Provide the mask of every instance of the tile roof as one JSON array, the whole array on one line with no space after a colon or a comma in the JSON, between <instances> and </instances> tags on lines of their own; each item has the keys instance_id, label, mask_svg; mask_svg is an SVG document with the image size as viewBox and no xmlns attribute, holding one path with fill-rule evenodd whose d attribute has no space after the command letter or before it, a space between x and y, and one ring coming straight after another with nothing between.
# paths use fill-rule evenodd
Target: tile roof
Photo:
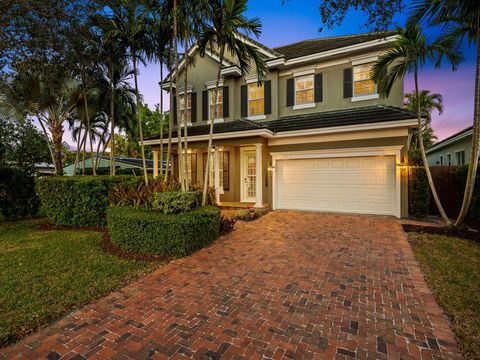
<instances>
[{"instance_id":1,"label":"tile roof","mask_svg":"<svg viewBox=\"0 0 480 360\"><path fill-rule=\"evenodd\" d=\"M368 33L351 35L320 38L312 39L273 48L277 52L283 54L287 60L313 54L357 44L373 40L378 40L398 33L394 30L390 31L373 33Z\"/></svg>"},{"instance_id":2,"label":"tile roof","mask_svg":"<svg viewBox=\"0 0 480 360\"><path fill-rule=\"evenodd\" d=\"M411 119L417 116L413 113L401 108L382 105L369 106L342 110L320 112L309 114L297 115L282 117L275 120L261 122L243 119L214 124L214 134L216 134L261 129L269 130L275 133L298 130L303 130L341 126L403 120ZM191 137L201 135L205 135L209 133L210 125L200 125L188 127L188 136ZM159 135L146 138L145 140L152 140L159 139ZM172 137L177 138L177 131L174 129Z\"/></svg>"}]
</instances>

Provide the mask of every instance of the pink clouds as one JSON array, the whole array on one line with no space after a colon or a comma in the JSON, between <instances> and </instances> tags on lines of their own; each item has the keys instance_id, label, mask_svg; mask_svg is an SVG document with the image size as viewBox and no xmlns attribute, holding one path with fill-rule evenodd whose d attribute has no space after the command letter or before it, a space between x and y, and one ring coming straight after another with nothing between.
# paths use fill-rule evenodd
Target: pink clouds
<instances>
[{"instance_id":1,"label":"pink clouds","mask_svg":"<svg viewBox=\"0 0 480 360\"><path fill-rule=\"evenodd\" d=\"M419 75L419 85L420 89L428 89L433 93L439 93L443 96L445 109L444 113L440 116L435 112L432 117L433 117L432 123L435 133L440 140L472 124L473 120L473 101L475 74L475 66L471 64L461 65L456 72L452 72L450 68L436 69L428 68L421 71ZM413 75L408 75L405 79L405 92L410 92L414 90Z\"/></svg>"}]
</instances>

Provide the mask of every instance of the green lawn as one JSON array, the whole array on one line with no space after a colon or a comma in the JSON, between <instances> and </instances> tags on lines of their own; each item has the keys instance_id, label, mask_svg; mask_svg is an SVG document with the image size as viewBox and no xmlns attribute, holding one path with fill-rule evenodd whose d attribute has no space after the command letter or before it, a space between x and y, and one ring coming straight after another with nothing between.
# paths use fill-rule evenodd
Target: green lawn
<instances>
[{"instance_id":1,"label":"green lawn","mask_svg":"<svg viewBox=\"0 0 480 360\"><path fill-rule=\"evenodd\" d=\"M437 235L409 233L409 238L426 278L438 301L446 313L452 320L452 328L466 357L474 359L480 359L480 244L468 240Z\"/></svg>"},{"instance_id":2,"label":"green lawn","mask_svg":"<svg viewBox=\"0 0 480 360\"><path fill-rule=\"evenodd\" d=\"M38 327L60 316L105 294L136 276L152 268L153 264L149 263L122 259L104 252L101 248L101 234L93 231L70 231L60 230L50 231L38 230L39 222L45 220L30 220L17 222L0 222L0 346L13 342Z\"/></svg>"}]
</instances>

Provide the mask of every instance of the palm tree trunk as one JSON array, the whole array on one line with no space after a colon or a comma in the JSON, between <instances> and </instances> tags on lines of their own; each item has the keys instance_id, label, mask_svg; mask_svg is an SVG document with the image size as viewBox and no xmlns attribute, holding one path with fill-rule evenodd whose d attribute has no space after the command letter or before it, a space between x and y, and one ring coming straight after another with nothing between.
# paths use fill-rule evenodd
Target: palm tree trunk
<instances>
[{"instance_id":1,"label":"palm tree trunk","mask_svg":"<svg viewBox=\"0 0 480 360\"><path fill-rule=\"evenodd\" d=\"M96 170L93 163L93 157L92 159L93 151L93 147L92 138L90 130L90 121L88 105L88 101L87 96L86 89L84 89L84 104L86 115L87 127L90 133L89 135L90 141L90 147L91 151L90 158L93 175L96 175Z\"/></svg>"},{"instance_id":2,"label":"palm tree trunk","mask_svg":"<svg viewBox=\"0 0 480 360\"><path fill-rule=\"evenodd\" d=\"M109 74L111 84L110 91L110 124L111 128L110 137L111 141L110 142L111 147L110 156L110 175L114 177L116 172L115 159L115 141L114 130L115 126L114 121L114 112L115 104L114 106L115 94L115 87L113 69L113 63L110 59Z\"/></svg>"},{"instance_id":3,"label":"palm tree trunk","mask_svg":"<svg viewBox=\"0 0 480 360\"><path fill-rule=\"evenodd\" d=\"M202 196L202 206L206 206L206 200L208 188L208 184L210 171L210 162L212 146L213 139L213 135L214 121L217 116L217 101L218 95L219 85L221 74L221 69L225 51L225 44L222 44L220 52L219 63L218 69L214 97L214 115L212 120L211 118L210 127L208 144L207 153L207 158L204 179L203 191Z\"/></svg>"},{"instance_id":4,"label":"palm tree trunk","mask_svg":"<svg viewBox=\"0 0 480 360\"><path fill-rule=\"evenodd\" d=\"M181 136L181 120L178 115L179 111L179 94L178 90L179 84L179 70L178 43L177 12L177 0L173 0L173 33L174 49L175 71L176 96L175 99L176 104L175 109L175 113L177 121L177 137L178 139L177 144L178 158L179 174L179 178L181 185L181 190L185 192L185 186L183 176L183 158Z\"/></svg>"},{"instance_id":5,"label":"palm tree trunk","mask_svg":"<svg viewBox=\"0 0 480 360\"><path fill-rule=\"evenodd\" d=\"M97 145L97 147L95 153L95 162L94 167L95 165L95 170L97 170L99 165L100 159L99 161L100 149L101 145L107 131L108 127L108 121L107 121L104 128L101 136ZM102 157L105 152L106 147L109 141L109 138L104 144L103 150L102 153Z\"/></svg>"},{"instance_id":6,"label":"palm tree trunk","mask_svg":"<svg viewBox=\"0 0 480 360\"><path fill-rule=\"evenodd\" d=\"M78 131L76 155L74 165L73 171L73 175L75 175L79 162L80 158L81 144L83 141L81 126L80 126Z\"/></svg>"},{"instance_id":7,"label":"palm tree trunk","mask_svg":"<svg viewBox=\"0 0 480 360\"><path fill-rule=\"evenodd\" d=\"M55 164L55 160L54 151L52 150L52 146L48 133L42 120L38 115L37 117L39 122L46 139L47 143L52 162L52 164Z\"/></svg>"},{"instance_id":8,"label":"palm tree trunk","mask_svg":"<svg viewBox=\"0 0 480 360\"><path fill-rule=\"evenodd\" d=\"M451 225L451 223L443 208L436 190L427 160L427 159L423 142L422 125L421 116L421 112L419 98L418 75L418 69L415 69L414 75L415 85L415 91L417 103L417 122L418 130L417 128L418 136L418 141L422 158L424 165L425 170L428 180L433 197L442 219L447 226Z\"/></svg>"},{"instance_id":9,"label":"palm tree trunk","mask_svg":"<svg viewBox=\"0 0 480 360\"><path fill-rule=\"evenodd\" d=\"M52 135L52 140L54 148L54 159L55 171L56 175L61 176L63 175L62 154L62 147L63 129L63 125L54 123L50 130Z\"/></svg>"},{"instance_id":10,"label":"palm tree trunk","mask_svg":"<svg viewBox=\"0 0 480 360\"><path fill-rule=\"evenodd\" d=\"M141 150L143 169L145 184L148 185L148 178L146 162L145 155L144 141L143 134L142 122L140 116L140 103L139 99L138 80L137 73L136 56L134 51L132 51L132 55L134 74L135 91L136 99L136 113L139 129L139 133L141 146Z\"/></svg>"},{"instance_id":11,"label":"palm tree trunk","mask_svg":"<svg viewBox=\"0 0 480 360\"><path fill-rule=\"evenodd\" d=\"M160 107L160 159L160 167L159 176L161 177L163 174L163 120L164 122L163 115L163 64L161 60L160 62L160 103L159 101ZM162 54L159 54L159 59L161 59Z\"/></svg>"},{"instance_id":12,"label":"palm tree trunk","mask_svg":"<svg viewBox=\"0 0 480 360\"><path fill-rule=\"evenodd\" d=\"M188 95L187 91L188 81L188 24L186 24L185 37L185 54L184 59L185 67L184 90L184 117L183 115L184 123L184 154L183 167L185 186L185 190L187 191L189 190L188 167L188 126L187 111Z\"/></svg>"},{"instance_id":13,"label":"palm tree trunk","mask_svg":"<svg viewBox=\"0 0 480 360\"><path fill-rule=\"evenodd\" d=\"M468 173L467 176L463 200L459 215L453 226L458 227L462 225L464 221L468 211L473 193L476 180L476 176L478 167L479 150L480 142L480 30L477 35L477 43L475 89L474 106L473 133L472 131L472 148Z\"/></svg>"},{"instance_id":14,"label":"palm tree trunk","mask_svg":"<svg viewBox=\"0 0 480 360\"><path fill-rule=\"evenodd\" d=\"M169 180L168 179L169 173L171 170L171 150L172 140L173 118L173 87L172 83L171 74L172 70L171 65L169 65L169 74L170 72L169 79L170 82L169 87L169 100L170 106L168 130L169 133L167 151L166 167L165 176L165 181ZM169 56L170 64L172 63L172 55L171 50Z\"/></svg>"}]
</instances>

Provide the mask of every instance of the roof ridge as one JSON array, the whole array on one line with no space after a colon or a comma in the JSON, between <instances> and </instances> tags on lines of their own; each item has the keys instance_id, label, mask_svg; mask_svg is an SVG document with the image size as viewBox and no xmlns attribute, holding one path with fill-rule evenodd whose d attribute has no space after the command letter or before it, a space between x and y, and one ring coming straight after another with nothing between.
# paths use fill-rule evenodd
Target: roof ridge
<instances>
[{"instance_id":1,"label":"roof ridge","mask_svg":"<svg viewBox=\"0 0 480 360\"><path fill-rule=\"evenodd\" d=\"M278 46L271 48L274 50L285 47L294 45L299 44L316 41L325 40L337 39L354 37L358 36L371 35L379 35L383 33L387 34L396 32L396 30L387 30L385 31L367 32L363 33L351 34L341 35L337 35L325 37L320 37L308 39L303 40Z\"/></svg>"}]
</instances>

